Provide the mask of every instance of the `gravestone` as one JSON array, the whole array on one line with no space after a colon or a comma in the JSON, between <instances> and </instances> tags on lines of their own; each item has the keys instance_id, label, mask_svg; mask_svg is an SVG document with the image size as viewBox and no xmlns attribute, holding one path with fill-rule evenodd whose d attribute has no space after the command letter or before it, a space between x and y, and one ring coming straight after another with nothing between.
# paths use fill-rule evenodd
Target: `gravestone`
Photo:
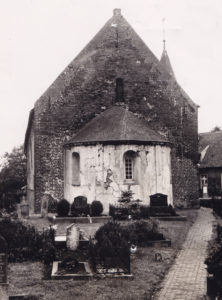
<instances>
[{"instance_id":1,"label":"gravestone","mask_svg":"<svg viewBox=\"0 0 222 300\"><path fill-rule=\"evenodd\" d=\"M167 206L167 195L161 194L162 193L157 193L155 194L150 196L150 206Z\"/></svg>"},{"instance_id":2,"label":"gravestone","mask_svg":"<svg viewBox=\"0 0 222 300\"><path fill-rule=\"evenodd\" d=\"M66 235L67 235L66 241L66 245L69 250L76 250L79 244L80 230L74 223L67 227Z\"/></svg>"},{"instance_id":3,"label":"gravestone","mask_svg":"<svg viewBox=\"0 0 222 300\"><path fill-rule=\"evenodd\" d=\"M44 219L45 218L48 216L48 207L49 195L45 193L44 194L42 198L41 205L41 215Z\"/></svg>"},{"instance_id":4,"label":"gravestone","mask_svg":"<svg viewBox=\"0 0 222 300\"><path fill-rule=\"evenodd\" d=\"M0 238L0 299L3 300L8 300L8 291L7 274L7 244L5 240L1 235Z\"/></svg>"},{"instance_id":5,"label":"gravestone","mask_svg":"<svg viewBox=\"0 0 222 300\"><path fill-rule=\"evenodd\" d=\"M84 215L88 214L88 209L87 198L83 196L77 196L79 197L75 197L74 200L72 209L74 213L78 216L83 214Z\"/></svg>"}]
</instances>

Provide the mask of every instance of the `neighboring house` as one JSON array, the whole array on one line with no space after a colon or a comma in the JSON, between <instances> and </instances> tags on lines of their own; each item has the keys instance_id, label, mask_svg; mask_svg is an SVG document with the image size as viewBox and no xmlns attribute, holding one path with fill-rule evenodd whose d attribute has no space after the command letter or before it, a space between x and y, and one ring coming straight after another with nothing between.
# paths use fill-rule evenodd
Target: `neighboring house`
<instances>
[{"instance_id":1,"label":"neighboring house","mask_svg":"<svg viewBox=\"0 0 222 300\"><path fill-rule=\"evenodd\" d=\"M27 198L31 206L36 213L40 212L43 195L50 195L56 199L66 198L71 203L76 196L86 196L89 202L100 199L107 213L110 202L115 204L123 190L132 189L135 199L141 199L145 205L150 203L150 194L161 193L168 195L168 203L186 206L194 199L198 198L198 175L197 171L198 153L197 115L198 107L188 96L179 85L176 80L164 45L162 57L159 61L120 13L120 9L115 9L112 17L74 60L67 67L36 103L30 115L25 141L25 151L28 159Z\"/></svg>"},{"instance_id":2,"label":"neighboring house","mask_svg":"<svg viewBox=\"0 0 222 300\"><path fill-rule=\"evenodd\" d=\"M201 154L199 170L200 178L200 184L201 196L205 198L215 196L221 195L222 187L222 131L217 131L215 132L211 132L203 133L199 134L199 151Z\"/></svg>"}]
</instances>

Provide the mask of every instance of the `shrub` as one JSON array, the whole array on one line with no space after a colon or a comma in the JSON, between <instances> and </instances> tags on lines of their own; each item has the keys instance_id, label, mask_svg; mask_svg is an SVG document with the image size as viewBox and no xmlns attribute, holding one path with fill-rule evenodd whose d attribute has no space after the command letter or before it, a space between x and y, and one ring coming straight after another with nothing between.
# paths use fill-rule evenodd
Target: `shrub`
<instances>
[{"instance_id":1,"label":"shrub","mask_svg":"<svg viewBox=\"0 0 222 300\"><path fill-rule=\"evenodd\" d=\"M114 222L109 222L104 225L100 227L97 231L95 235L95 238L97 242L96 245L98 255L102 257L105 255L111 255L113 251L117 248L127 248L128 250L128 242L126 232L124 228L118 223Z\"/></svg>"},{"instance_id":2,"label":"shrub","mask_svg":"<svg viewBox=\"0 0 222 300\"><path fill-rule=\"evenodd\" d=\"M94 271L97 264L102 265L104 269L113 268L117 268L121 267L126 273L130 273L130 254L128 242L126 237L125 230L121 225L115 222L109 222L98 229L95 236L96 243L93 247L91 243L91 261Z\"/></svg>"},{"instance_id":3,"label":"shrub","mask_svg":"<svg viewBox=\"0 0 222 300\"><path fill-rule=\"evenodd\" d=\"M58 202L57 200L50 196L48 203L48 212L51 213L55 213L57 212L57 208Z\"/></svg>"},{"instance_id":4,"label":"shrub","mask_svg":"<svg viewBox=\"0 0 222 300\"><path fill-rule=\"evenodd\" d=\"M75 199L71 205L71 215L75 217L82 216L82 215L86 216L89 215L90 211L90 206L87 202L82 205L77 205L75 201Z\"/></svg>"},{"instance_id":5,"label":"shrub","mask_svg":"<svg viewBox=\"0 0 222 300\"><path fill-rule=\"evenodd\" d=\"M53 229L42 231L44 232L38 232L34 226L25 226L22 222L8 219L5 219L0 222L0 230L1 234L5 239L8 245L8 258L10 262L20 262L28 260L36 261L40 260L47 264L53 261L55 256L54 237L54 231Z\"/></svg>"},{"instance_id":6,"label":"shrub","mask_svg":"<svg viewBox=\"0 0 222 300\"><path fill-rule=\"evenodd\" d=\"M128 241L132 244L138 244L136 245L146 244L147 241L161 240L164 239L163 234L159 233L158 230L158 223L154 220L150 220L148 221L138 221L133 223L126 226L125 225L126 234Z\"/></svg>"},{"instance_id":7,"label":"shrub","mask_svg":"<svg viewBox=\"0 0 222 300\"><path fill-rule=\"evenodd\" d=\"M217 228L217 238L213 240L210 244L210 252L208 255L207 259L205 260L205 264L207 264L207 271L211 274L213 274L213 277L215 281L215 295L218 291L221 296L222 292L222 239L221 241L222 235L222 227L218 225Z\"/></svg>"},{"instance_id":8,"label":"shrub","mask_svg":"<svg viewBox=\"0 0 222 300\"><path fill-rule=\"evenodd\" d=\"M218 216L222 217L222 199L220 198L214 198L210 201L212 201L212 206L214 213L216 213Z\"/></svg>"},{"instance_id":9,"label":"shrub","mask_svg":"<svg viewBox=\"0 0 222 300\"><path fill-rule=\"evenodd\" d=\"M110 204L109 207L109 215L114 218L116 207L115 206Z\"/></svg>"},{"instance_id":10,"label":"shrub","mask_svg":"<svg viewBox=\"0 0 222 300\"><path fill-rule=\"evenodd\" d=\"M130 214L130 210L129 207L123 206L118 206L110 205L109 210L109 215L113 217L114 220L125 220L127 219L129 214Z\"/></svg>"},{"instance_id":11,"label":"shrub","mask_svg":"<svg viewBox=\"0 0 222 300\"><path fill-rule=\"evenodd\" d=\"M63 199L59 201L57 207L57 212L58 216L63 217L64 217L68 216L69 212L70 206L69 202L65 199Z\"/></svg>"},{"instance_id":12,"label":"shrub","mask_svg":"<svg viewBox=\"0 0 222 300\"><path fill-rule=\"evenodd\" d=\"M140 205L140 214L141 218L149 218L150 216L150 207L147 205Z\"/></svg>"},{"instance_id":13,"label":"shrub","mask_svg":"<svg viewBox=\"0 0 222 300\"><path fill-rule=\"evenodd\" d=\"M118 202L123 203L128 203L133 200L133 192L130 190L126 191L122 191L121 194L120 199L119 197Z\"/></svg>"},{"instance_id":14,"label":"shrub","mask_svg":"<svg viewBox=\"0 0 222 300\"><path fill-rule=\"evenodd\" d=\"M97 216L101 215L101 214L103 210L103 206L101 202L96 200L94 200L91 205L91 210L92 216Z\"/></svg>"}]
</instances>

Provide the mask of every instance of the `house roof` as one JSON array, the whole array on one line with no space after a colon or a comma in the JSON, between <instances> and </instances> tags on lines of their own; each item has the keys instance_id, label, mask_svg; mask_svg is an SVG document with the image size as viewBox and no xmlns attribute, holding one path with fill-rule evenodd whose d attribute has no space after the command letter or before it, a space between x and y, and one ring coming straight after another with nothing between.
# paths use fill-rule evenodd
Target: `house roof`
<instances>
[{"instance_id":1,"label":"house roof","mask_svg":"<svg viewBox=\"0 0 222 300\"><path fill-rule=\"evenodd\" d=\"M91 121L84 127L73 137L65 145L67 146L83 144L106 143L144 143L169 144L169 141L158 133L154 131L148 127L148 123L144 119L140 119L131 112L130 111L119 106L114 106L96 117Z\"/></svg>"},{"instance_id":2,"label":"house roof","mask_svg":"<svg viewBox=\"0 0 222 300\"><path fill-rule=\"evenodd\" d=\"M110 75L105 78L102 74L102 70L112 71L112 78L124 77L129 74L141 74L146 82L159 90L159 87L163 86L163 92L167 99L183 99L196 108L196 105L181 88L175 80L168 80L166 89L166 83L161 80L161 74L167 74L164 65L168 65L169 72L169 57L168 61L165 52L161 63L134 30L122 15L120 9L115 9L113 15L79 54L65 69L57 78L39 99L35 103L35 111L43 116L48 113L56 115L57 121L55 124L59 123L58 119L65 123L65 126L70 128L70 124L75 127L73 108L79 109L79 105L83 107L82 109L86 115L89 108L85 106L88 92L91 96L89 103L97 97L98 91L93 89L95 83L101 82L101 95L104 88L103 81L105 82L107 90L111 87L110 83L107 79ZM108 99L106 107L110 107L113 100L112 96ZM28 128L26 138L27 142L30 131ZM147 98L152 97L147 91ZM108 66L116 65L113 69ZM96 110L92 113L98 113ZM57 114L60 109L61 113Z\"/></svg>"},{"instance_id":3,"label":"house roof","mask_svg":"<svg viewBox=\"0 0 222 300\"><path fill-rule=\"evenodd\" d=\"M203 133L199 134L199 151L203 153L204 154L202 159L200 163L200 168L209 168L222 167L222 131L218 131L216 132L211 132Z\"/></svg>"}]
</instances>

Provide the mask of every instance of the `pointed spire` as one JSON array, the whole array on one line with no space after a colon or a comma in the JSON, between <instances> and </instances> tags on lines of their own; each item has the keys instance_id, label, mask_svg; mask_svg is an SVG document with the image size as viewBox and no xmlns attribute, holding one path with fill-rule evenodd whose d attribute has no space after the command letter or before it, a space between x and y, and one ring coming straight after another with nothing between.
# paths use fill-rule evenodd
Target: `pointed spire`
<instances>
[{"instance_id":1,"label":"pointed spire","mask_svg":"<svg viewBox=\"0 0 222 300\"><path fill-rule=\"evenodd\" d=\"M168 55L165 47L165 43L164 45L163 51L160 61L160 66L161 64L163 71L164 69L164 73L169 75L173 77L175 80L175 77L173 69Z\"/></svg>"},{"instance_id":2,"label":"pointed spire","mask_svg":"<svg viewBox=\"0 0 222 300\"><path fill-rule=\"evenodd\" d=\"M166 45L165 28L164 26L165 18L162 19L162 23L163 41L163 50L162 55L160 60L160 64L164 72L164 74L167 78L168 76L166 75L170 75L173 78L175 79L175 77L173 69L171 64L170 61L169 57L166 50Z\"/></svg>"}]
</instances>

